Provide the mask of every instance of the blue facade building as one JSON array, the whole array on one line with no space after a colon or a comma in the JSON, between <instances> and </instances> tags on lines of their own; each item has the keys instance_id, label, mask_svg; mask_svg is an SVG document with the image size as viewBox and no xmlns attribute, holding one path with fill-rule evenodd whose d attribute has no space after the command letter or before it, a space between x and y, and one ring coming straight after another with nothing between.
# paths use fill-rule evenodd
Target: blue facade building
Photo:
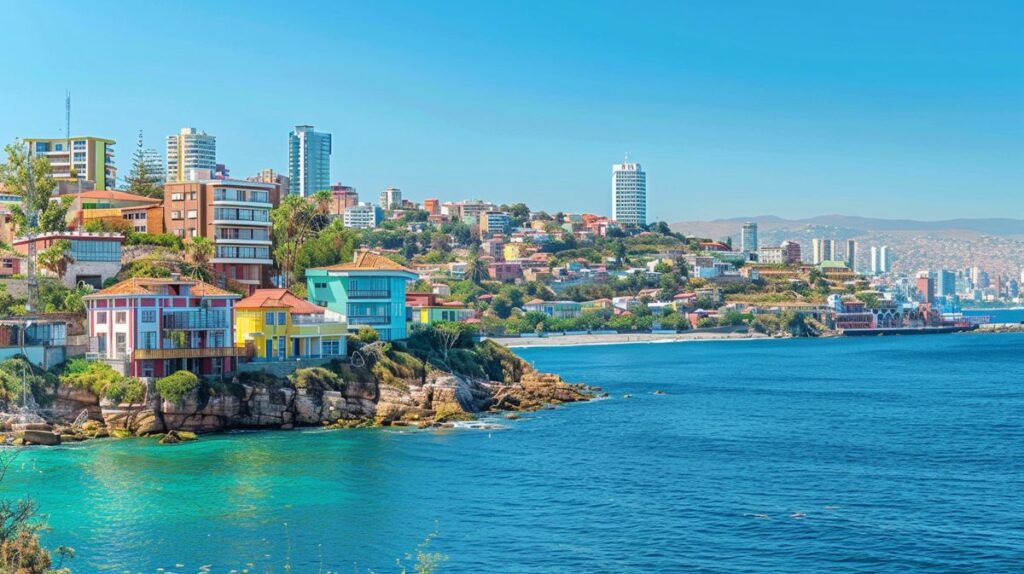
<instances>
[{"instance_id":1,"label":"blue facade building","mask_svg":"<svg viewBox=\"0 0 1024 574\"><path fill-rule=\"evenodd\" d=\"M289 194L308 197L319 191L330 189L330 158L332 151L332 141L331 134L314 131L313 126L301 125L295 127L289 138Z\"/></svg>"}]
</instances>

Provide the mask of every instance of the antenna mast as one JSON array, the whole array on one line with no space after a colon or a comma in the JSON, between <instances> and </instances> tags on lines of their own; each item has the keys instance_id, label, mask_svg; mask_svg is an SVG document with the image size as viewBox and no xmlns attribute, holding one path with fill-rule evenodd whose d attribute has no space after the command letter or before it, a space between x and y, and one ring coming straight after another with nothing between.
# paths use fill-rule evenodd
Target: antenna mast
<instances>
[{"instance_id":1,"label":"antenna mast","mask_svg":"<svg viewBox=\"0 0 1024 574\"><path fill-rule=\"evenodd\" d=\"M31 143L26 141L26 156L27 184L24 199L24 211L26 218L27 255L26 259L27 267L27 295L26 310L30 313L35 312L38 298L38 285L35 270L36 250L35 235L38 222L38 214L35 208L35 201L34 178L32 167L33 159L31 152Z\"/></svg>"}]
</instances>

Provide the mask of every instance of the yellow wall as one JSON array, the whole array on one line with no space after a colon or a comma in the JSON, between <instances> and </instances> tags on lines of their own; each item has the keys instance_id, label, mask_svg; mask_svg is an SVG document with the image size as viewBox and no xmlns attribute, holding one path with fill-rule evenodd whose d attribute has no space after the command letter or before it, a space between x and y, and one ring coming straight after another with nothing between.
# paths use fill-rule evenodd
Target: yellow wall
<instances>
[{"instance_id":1,"label":"yellow wall","mask_svg":"<svg viewBox=\"0 0 1024 574\"><path fill-rule=\"evenodd\" d=\"M294 356L292 337L302 334L306 330L318 327L307 325L293 325L290 311L286 308L265 308L257 310L235 310L235 326L236 346L245 346L248 341L254 345L255 359L267 359L266 346L267 338L283 337L285 346L285 358L289 358ZM319 326L318 332L323 341L342 341L347 334L347 326L343 323L327 323ZM275 315L275 324L267 326L264 315L272 311ZM286 319L285 325L277 325L276 317L279 312L284 312ZM310 338L305 337L301 347L304 352ZM272 351L276 357L279 352L277 347L278 341L276 340Z\"/></svg>"}]
</instances>

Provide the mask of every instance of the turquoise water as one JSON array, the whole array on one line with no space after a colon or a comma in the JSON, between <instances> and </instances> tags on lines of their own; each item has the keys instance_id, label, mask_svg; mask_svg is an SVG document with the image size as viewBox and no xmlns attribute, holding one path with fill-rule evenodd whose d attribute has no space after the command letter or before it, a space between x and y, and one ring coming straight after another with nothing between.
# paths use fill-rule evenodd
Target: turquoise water
<instances>
[{"instance_id":1,"label":"turquoise water","mask_svg":"<svg viewBox=\"0 0 1024 574\"><path fill-rule=\"evenodd\" d=\"M1024 335L963 335L812 340L708 342L521 350L521 354L543 369L607 388L611 399L531 414L502 430L269 432L207 437L196 443L164 447L145 440L112 441L25 452L2 485L5 494L31 493L51 519L46 542L76 547L76 572L168 571L195 572L204 564L221 573L254 561L253 573L284 562L290 544L292 572L319 572L321 551L325 570L395 572L394 561L435 530L434 547L450 556L443 572L908 572L1021 572L1024 563Z\"/></svg>"}]
</instances>

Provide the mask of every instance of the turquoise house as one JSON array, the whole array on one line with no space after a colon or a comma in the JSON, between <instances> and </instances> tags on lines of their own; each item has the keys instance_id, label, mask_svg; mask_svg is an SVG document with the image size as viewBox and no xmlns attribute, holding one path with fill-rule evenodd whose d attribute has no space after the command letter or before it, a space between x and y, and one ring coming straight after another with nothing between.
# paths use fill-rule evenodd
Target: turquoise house
<instances>
[{"instance_id":1,"label":"turquoise house","mask_svg":"<svg viewBox=\"0 0 1024 574\"><path fill-rule=\"evenodd\" d=\"M382 340L399 340L407 337L406 311L406 283L417 279L419 275L379 254L367 251L358 251L353 262L326 267L306 269L308 300L327 309L345 315L350 331L354 332L365 326L371 327L379 333Z\"/></svg>"}]
</instances>

